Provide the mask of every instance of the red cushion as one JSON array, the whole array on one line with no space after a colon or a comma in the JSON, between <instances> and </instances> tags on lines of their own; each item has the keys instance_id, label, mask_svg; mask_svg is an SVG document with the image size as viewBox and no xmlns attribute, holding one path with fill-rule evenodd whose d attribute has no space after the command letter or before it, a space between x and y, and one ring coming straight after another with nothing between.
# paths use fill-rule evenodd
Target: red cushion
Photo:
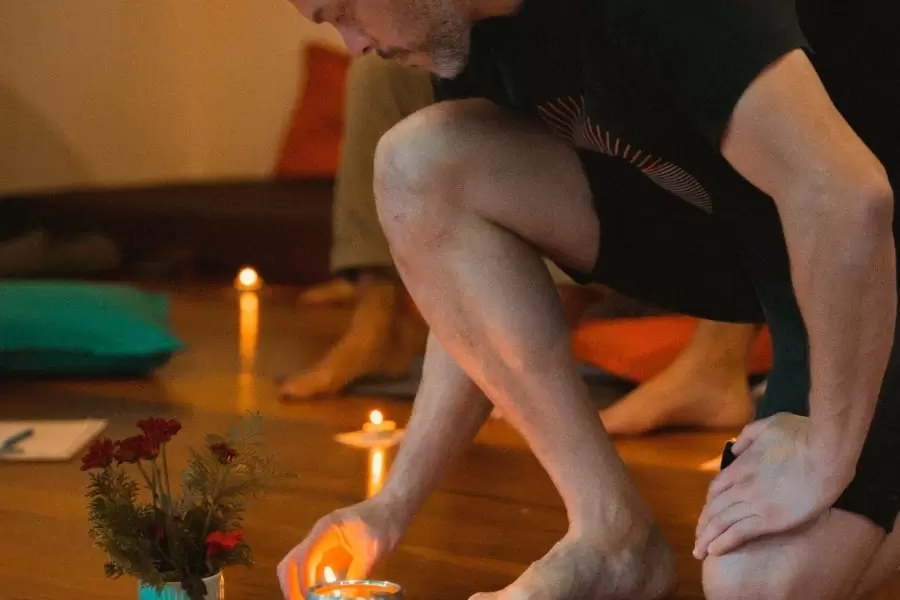
<instances>
[{"instance_id":1,"label":"red cushion","mask_svg":"<svg viewBox=\"0 0 900 600\"><path fill-rule=\"evenodd\" d=\"M681 316L663 316L625 319L587 321L579 325L573 334L573 347L576 358L582 362L599 368L608 373L636 383L644 382L666 368L690 342L697 324L697 319ZM748 375L760 375L770 372L772 364L771 340L768 329L764 328L753 345Z\"/></svg>"},{"instance_id":2,"label":"red cushion","mask_svg":"<svg viewBox=\"0 0 900 600\"><path fill-rule=\"evenodd\" d=\"M349 55L325 46L310 44L305 49L308 78L305 89L299 94L275 173L276 178L332 178L337 174L344 123L344 98L347 72L350 64Z\"/></svg>"}]
</instances>

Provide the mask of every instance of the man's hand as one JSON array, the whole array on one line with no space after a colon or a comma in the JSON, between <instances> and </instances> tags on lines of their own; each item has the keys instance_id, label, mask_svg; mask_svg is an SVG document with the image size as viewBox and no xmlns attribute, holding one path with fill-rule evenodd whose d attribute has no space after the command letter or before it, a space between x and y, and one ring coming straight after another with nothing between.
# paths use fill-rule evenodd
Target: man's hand
<instances>
[{"instance_id":1,"label":"man's hand","mask_svg":"<svg viewBox=\"0 0 900 600\"><path fill-rule=\"evenodd\" d=\"M396 546L405 528L380 499L376 497L353 506L333 512L320 520L301 543L289 552L278 566L277 573L285 600L303 600L306 590L312 586L325 582L325 567L330 567L337 579L365 579L379 560Z\"/></svg>"},{"instance_id":2,"label":"man's hand","mask_svg":"<svg viewBox=\"0 0 900 600\"><path fill-rule=\"evenodd\" d=\"M834 503L852 479L853 472L834 472L835 465L829 465L826 458L812 448L810 442L810 423L809 418L783 413L750 424L743 431L732 449L737 459L717 476L710 486L706 505L699 520L694 555L698 559L730 552L751 539L788 530L811 521Z\"/></svg>"}]
</instances>

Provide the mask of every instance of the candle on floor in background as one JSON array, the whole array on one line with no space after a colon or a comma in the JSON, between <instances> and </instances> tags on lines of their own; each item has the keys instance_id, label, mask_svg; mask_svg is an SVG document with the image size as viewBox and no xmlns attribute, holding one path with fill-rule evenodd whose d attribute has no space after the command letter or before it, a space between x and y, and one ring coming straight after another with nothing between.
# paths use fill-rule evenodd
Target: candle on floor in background
<instances>
[{"instance_id":1,"label":"candle on floor in background","mask_svg":"<svg viewBox=\"0 0 900 600\"><path fill-rule=\"evenodd\" d=\"M338 434L333 438L340 443L355 447L372 449L379 448L383 449L397 444L404 436L404 430L398 428L395 421L385 419L383 413L378 410L374 410L370 413L368 422L364 423L361 430Z\"/></svg>"},{"instance_id":2,"label":"candle on floor in background","mask_svg":"<svg viewBox=\"0 0 900 600\"><path fill-rule=\"evenodd\" d=\"M396 429L396 422L389 420L384 420L383 414L378 410L374 410L370 412L369 421L363 425L363 431L375 437L388 437L392 435Z\"/></svg>"},{"instance_id":3,"label":"candle on floor in background","mask_svg":"<svg viewBox=\"0 0 900 600\"><path fill-rule=\"evenodd\" d=\"M385 473L385 451L381 448L371 448L368 453L367 499L377 494L383 488Z\"/></svg>"},{"instance_id":4,"label":"candle on floor in background","mask_svg":"<svg viewBox=\"0 0 900 600\"><path fill-rule=\"evenodd\" d=\"M234 281L235 288L240 291L247 292L254 292L259 291L262 287L263 281L255 269L251 267L244 267L239 272Z\"/></svg>"}]
</instances>

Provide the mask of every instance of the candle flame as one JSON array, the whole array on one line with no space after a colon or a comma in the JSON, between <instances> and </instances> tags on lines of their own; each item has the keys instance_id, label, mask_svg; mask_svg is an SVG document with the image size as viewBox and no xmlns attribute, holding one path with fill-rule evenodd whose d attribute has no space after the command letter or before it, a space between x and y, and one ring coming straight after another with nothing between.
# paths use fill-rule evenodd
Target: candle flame
<instances>
[{"instance_id":1,"label":"candle flame","mask_svg":"<svg viewBox=\"0 0 900 600\"><path fill-rule=\"evenodd\" d=\"M238 280L241 285L248 288L257 285L259 278L258 274L254 268L246 267L239 271Z\"/></svg>"},{"instance_id":2,"label":"candle flame","mask_svg":"<svg viewBox=\"0 0 900 600\"><path fill-rule=\"evenodd\" d=\"M333 570L330 566L325 566L323 573L325 582L330 584L336 582L337 578Z\"/></svg>"},{"instance_id":3,"label":"candle flame","mask_svg":"<svg viewBox=\"0 0 900 600\"><path fill-rule=\"evenodd\" d=\"M375 425L381 425L384 419L383 414L378 410L373 410L370 414L369 418L371 423Z\"/></svg>"}]
</instances>

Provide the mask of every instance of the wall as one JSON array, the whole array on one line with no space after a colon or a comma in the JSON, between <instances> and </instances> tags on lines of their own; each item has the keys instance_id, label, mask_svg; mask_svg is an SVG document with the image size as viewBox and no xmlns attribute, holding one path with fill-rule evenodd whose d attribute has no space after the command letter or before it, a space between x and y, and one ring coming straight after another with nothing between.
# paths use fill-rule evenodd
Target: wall
<instances>
[{"instance_id":1,"label":"wall","mask_svg":"<svg viewBox=\"0 0 900 600\"><path fill-rule=\"evenodd\" d=\"M305 22L285 0L0 0L0 194L66 188L116 186L199 179L262 178L271 172L297 92L306 83L300 59L302 45L315 39L338 45L339 41L332 29Z\"/></svg>"}]
</instances>

